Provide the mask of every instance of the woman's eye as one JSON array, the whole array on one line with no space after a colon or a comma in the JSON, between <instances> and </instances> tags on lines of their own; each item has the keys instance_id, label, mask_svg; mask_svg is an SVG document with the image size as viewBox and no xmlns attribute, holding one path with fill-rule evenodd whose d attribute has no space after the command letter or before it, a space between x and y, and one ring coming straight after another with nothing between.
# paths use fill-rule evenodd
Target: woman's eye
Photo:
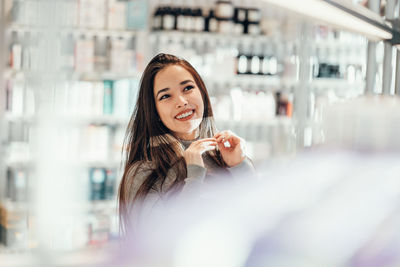
<instances>
[{"instance_id":1,"label":"woman's eye","mask_svg":"<svg viewBox=\"0 0 400 267\"><path fill-rule=\"evenodd\" d=\"M194 86L190 85L186 87L185 86L184 91L188 91L194 88Z\"/></svg>"},{"instance_id":2,"label":"woman's eye","mask_svg":"<svg viewBox=\"0 0 400 267\"><path fill-rule=\"evenodd\" d=\"M169 96L168 94L161 96L159 100L167 99Z\"/></svg>"}]
</instances>

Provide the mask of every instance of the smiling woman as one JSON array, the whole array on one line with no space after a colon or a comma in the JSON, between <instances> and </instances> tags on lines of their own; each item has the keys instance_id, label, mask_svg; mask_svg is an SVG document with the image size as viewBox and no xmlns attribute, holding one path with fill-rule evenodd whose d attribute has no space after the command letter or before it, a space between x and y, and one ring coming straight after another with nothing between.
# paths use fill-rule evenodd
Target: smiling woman
<instances>
[{"instance_id":1,"label":"smiling woman","mask_svg":"<svg viewBox=\"0 0 400 267\"><path fill-rule=\"evenodd\" d=\"M230 177L235 177L245 171L254 171L254 167L246 155L244 140L229 131L216 132L210 100L204 83L197 71L185 60L172 55L164 54L158 54L148 64L142 76L137 102L129 123L125 140L127 150L124 168L124 173L119 188L119 196L120 228L124 234L129 229L137 219L151 211L154 206L183 194L196 195L200 197L205 190L204 184L216 178L222 173Z\"/></svg>"},{"instance_id":2,"label":"smiling woman","mask_svg":"<svg viewBox=\"0 0 400 267\"><path fill-rule=\"evenodd\" d=\"M154 81L154 91L156 106L156 108L161 120L168 129L177 137L184 140L192 140L196 138L198 134L198 128L203 118L204 110L202 95L200 90L195 82L193 77L190 72L180 65L171 65L158 72Z\"/></svg>"}]
</instances>

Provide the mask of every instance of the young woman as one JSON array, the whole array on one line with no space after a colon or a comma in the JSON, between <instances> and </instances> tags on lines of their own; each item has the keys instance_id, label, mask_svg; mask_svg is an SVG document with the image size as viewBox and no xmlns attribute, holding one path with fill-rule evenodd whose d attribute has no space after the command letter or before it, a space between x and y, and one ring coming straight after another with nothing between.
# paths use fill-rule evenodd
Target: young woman
<instances>
[{"instance_id":1,"label":"young woman","mask_svg":"<svg viewBox=\"0 0 400 267\"><path fill-rule=\"evenodd\" d=\"M125 141L127 149L124 172L119 189L119 207L121 227L123 232L131 225L131 215L140 216L149 211L162 200L178 194L199 194L205 182L214 178L217 173L224 172L233 176L240 171L254 170L252 163L245 155L244 146L244 140L229 131L216 132L210 100L204 83L195 69L186 61L175 56L166 54L158 54L150 62L146 68L142 77L136 106L129 123Z\"/></svg>"}]
</instances>

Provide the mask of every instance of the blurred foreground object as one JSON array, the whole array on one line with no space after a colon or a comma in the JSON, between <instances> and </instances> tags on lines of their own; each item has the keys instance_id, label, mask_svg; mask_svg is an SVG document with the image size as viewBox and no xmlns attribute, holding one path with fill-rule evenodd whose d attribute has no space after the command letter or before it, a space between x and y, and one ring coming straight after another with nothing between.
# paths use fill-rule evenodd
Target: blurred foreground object
<instances>
[{"instance_id":1,"label":"blurred foreground object","mask_svg":"<svg viewBox=\"0 0 400 267\"><path fill-rule=\"evenodd\" d=\"M247 266L398 266L400 262L400 231L399 224L400 194L400 143L399 138L400 106L397 98L368 97L337 104L327 108L325 129L327 146L305 152L290 162L268 162L259 169L257 181L244 176L239 184L216 184L213 193L184 200L171 206L155 211L152 217L141 225L123 251L123 262L139 266L219 266Z\"/></svg>"}]
</instances>

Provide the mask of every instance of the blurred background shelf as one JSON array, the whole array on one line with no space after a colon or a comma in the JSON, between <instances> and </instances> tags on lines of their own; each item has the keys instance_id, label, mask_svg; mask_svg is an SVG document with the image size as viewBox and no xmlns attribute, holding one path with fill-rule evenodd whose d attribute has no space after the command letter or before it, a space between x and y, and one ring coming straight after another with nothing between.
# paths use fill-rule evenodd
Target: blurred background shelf
<instances>
[{"instance_id":1,"label":"blurred background shelf","mask_svg":"<svg viewBox=\"0 0 400 267\"><path fill-rule=\"evenodd\" d=\"M25 26L12 25L7 27L6 31L10 33L14 32L23 34L28 33L32 34L51 33L55 33L65 35L72 35L75 37L83 37L81 36L90 37L95 37L93 36L102 37L106 37L122 39L127 39L131 38L136 37L138 31L130 30L118 30L114 29L114 30L88 28L72 27L61 27L57 26L51 27L26 26Z\"/></svg>"}]
</instances>

